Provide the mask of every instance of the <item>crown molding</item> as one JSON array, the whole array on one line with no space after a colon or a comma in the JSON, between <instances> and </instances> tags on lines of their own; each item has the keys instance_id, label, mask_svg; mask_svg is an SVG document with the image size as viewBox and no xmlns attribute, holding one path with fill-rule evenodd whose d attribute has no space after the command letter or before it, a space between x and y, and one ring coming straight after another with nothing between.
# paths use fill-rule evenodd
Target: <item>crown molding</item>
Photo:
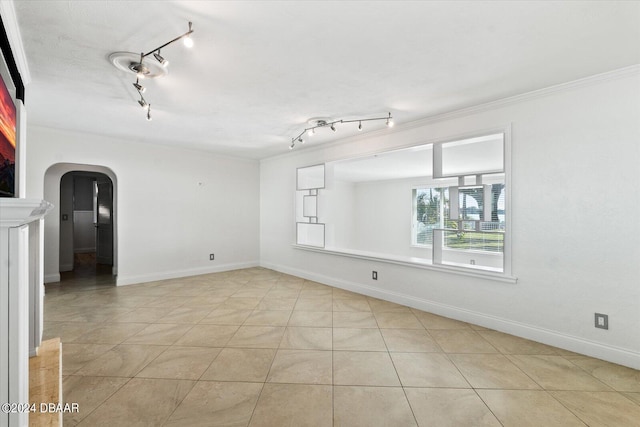
<instances>
[{"instance_id":1,"label":"crown molding","mask_svg":"<svg viewBox=\"0 0 640 427\"><path fill-rule=\"evenodd\" d=\"M31 77L21 35L15 11L14 2L13 0L2 0L0 3L0 14L11 48L14 58L24 85L28 85L31 81Z\"/></svg>"}]
</instances>

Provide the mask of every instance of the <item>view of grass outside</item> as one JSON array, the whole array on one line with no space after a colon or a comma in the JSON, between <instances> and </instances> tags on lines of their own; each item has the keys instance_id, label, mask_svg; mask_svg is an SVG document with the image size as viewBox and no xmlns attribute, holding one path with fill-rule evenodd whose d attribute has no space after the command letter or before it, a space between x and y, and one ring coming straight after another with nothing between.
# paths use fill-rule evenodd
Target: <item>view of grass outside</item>
<instances>
[{"instance_id":1,"label":"view of grass outside","mask_svg":"<svg viewBox=\"0 0 640 427\"><path fill-rule=\"evenodd\" d=\"M446 228L444 247L455 249L497 252L504 252L504 184L493 184L491 189L492 197L491 221L484 221L479 224L482 231L475 230L475 221L464 221L460 222L449 219L449 193L448 188L424 188L415 190L415 245L431 245L433 241L433 229L440 228ZM483 208L483 201L477 192L470 191L461 191L459 203L461 219L479 219Z\"/></svg>"}]
</instances>

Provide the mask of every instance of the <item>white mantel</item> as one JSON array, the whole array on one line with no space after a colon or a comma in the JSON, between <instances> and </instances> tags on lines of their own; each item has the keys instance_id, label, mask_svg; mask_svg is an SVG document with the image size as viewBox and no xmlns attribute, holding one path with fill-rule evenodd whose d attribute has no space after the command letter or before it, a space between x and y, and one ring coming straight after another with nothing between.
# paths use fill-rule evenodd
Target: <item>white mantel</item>
<instances>
[{"instance_id":1,"label":"white mantel","mask_svg":"<svg viewBox=\"0 0 640 427\"><path fill-rule=\"evenodd\" d=\"M29 403L29 354L36 351L41 339L42 327L42 245L41 220L53 206L44 200L9 198L0 198L0 316L3 320L0 324L0 377L3 381L0 385L0 403ZM28 413L8 413L0 412L0 426L28 426Z\"/></svg>"}]
</instances>

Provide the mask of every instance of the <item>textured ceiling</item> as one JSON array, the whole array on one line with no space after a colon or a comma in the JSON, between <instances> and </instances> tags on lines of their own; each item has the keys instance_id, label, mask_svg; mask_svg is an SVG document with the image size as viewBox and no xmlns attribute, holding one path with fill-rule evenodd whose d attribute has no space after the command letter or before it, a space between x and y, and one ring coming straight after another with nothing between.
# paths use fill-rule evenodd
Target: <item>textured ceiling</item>
<instances>
[{"instance_id":1,"label":"textured ceiling","mask_svg":"<svg viewBox=\"0 0 640 427\"><path fill-rule=\"evenodd\" d=\"M16 1L15 8L33 81L25 88L30 124L101 134L116 138L191 148L251 158L262 158L286 152L292 137L304 129L308 118L323 116L336 118L373 117L390 111L398 124L640 63L640 2L498 2L308 1L304 2L124 1ZM134 76L115 69L106 58L114 51L146 52L187 31L187 21L193 21L195 47L186 50L179 42L161 51L171 62L168 76L146 82L145 98L152 104L153 121L147 122L132 84ZM306 147L356 134L356 126L343 126L336 134L322 129ZM383 128L383 122L368 122L365 131Z\"/></svg>"}]
</instances>

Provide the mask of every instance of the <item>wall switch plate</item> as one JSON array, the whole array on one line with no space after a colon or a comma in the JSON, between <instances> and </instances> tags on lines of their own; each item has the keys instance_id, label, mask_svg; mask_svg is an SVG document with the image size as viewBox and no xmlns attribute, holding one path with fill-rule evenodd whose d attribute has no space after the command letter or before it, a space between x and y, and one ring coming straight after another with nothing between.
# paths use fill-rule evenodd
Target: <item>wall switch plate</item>
<instances>
[{"instance_id":1,"label":"wall switch plate","mask_svg":"<svg viewBox=\"0 0 640 427\"><path fill-rule=\"evenodd\" d=\"M377 280L378 278L378 276L377 271L372 271L372 278L373 280Z\"/></svg>"},{"instance_id":2,"label":"wall switch plate","mask_svg":"<svg viewBox=\"0 0 640 427\"><path fill-rule=\"evenodd\" d=\"M598 328L608 330L608 316L607 314L595 313L595 327Z\"/></svg>"},{"instance_id":3,"label":"wall switch plate","mask_svg":"<svg viewBox=\"0 0 640 427\"><path fill-rule=\"evenodd\" d=\"M210 254L209 257L210 260L214 260L214 254Z\"/></svg>"}]
</instances>

